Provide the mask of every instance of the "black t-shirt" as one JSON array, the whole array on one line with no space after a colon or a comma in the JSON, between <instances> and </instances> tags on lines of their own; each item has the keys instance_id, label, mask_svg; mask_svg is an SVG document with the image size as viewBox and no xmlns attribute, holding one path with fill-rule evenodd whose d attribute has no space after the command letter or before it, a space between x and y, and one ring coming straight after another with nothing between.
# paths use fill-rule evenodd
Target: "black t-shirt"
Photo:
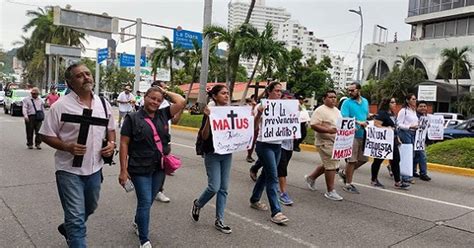
<instances>
[{"instance_id":1,"label":"black t-shirt","mask_svg":"<svg viewBox=\"0 0 474 248\"><path fill-rule=\"evenodd\" d=\"M396 125L396 116L393 114L387 111L383 110L379 110L376 115L375 120L381 121L382 122L382 126L386 127L390 127L394 128L394 140L397 141L398 141L396 138L398 134L397 132Z\"/></svg>"}]
</instances>

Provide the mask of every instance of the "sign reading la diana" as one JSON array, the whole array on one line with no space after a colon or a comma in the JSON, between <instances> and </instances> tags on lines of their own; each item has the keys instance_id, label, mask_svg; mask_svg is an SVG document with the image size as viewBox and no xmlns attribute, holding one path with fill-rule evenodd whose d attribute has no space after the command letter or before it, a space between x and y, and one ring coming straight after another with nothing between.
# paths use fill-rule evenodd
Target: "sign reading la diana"
<instances>
[{"instance_id":1,"label":"sign reading la diana","mask_svg":"<svg viewBox=\"0 0 474 248\"><path fill-rule=\"evenodd\" d=\"M355 125L355 118L344 117L337 120L337 131L334 146L333 145L332 159L341 159L348 158L352 156L352 150L353 142L356 130Z\"/></svg>"},{"instance_id":2,"label":"sign reading la diana","mask_svg":"<svg viewBox=\"0 0 474 248\"><path fill-rule=\"evenodd\" d=\"M262 139L265 143L267 141L272 141L292 139L297 139L301 138L301 130L299 116L299 104L298 100L270 100L266 99L261 101L264 107L262 115Z\"/></svg>"},{"instance_id":3,"label":"sign reading la diana","mask_svg":"<svg viewBox=\"0 0 474 248\"><path fill-rule=\"evenodd\" d=\"M173 36L173 47L180 47L187 50L194 49L193 43L193 39L194 40L198 41L199 47L202 47L202 33L185 30L180 30L174 29Z\"/></svg>"},{"instance_id":4,"label":"sign reading la diana","mask_svg":"<svg viewBox=\"0 0 474 248\"><path fill-rule=\"evenodd\" d=\"M215 153L220 154L227 154L247 150L252 146L254 131L254 118L251 114L251 106L223 106L221 107L210 107L210 123L212 132L214 148Z\"/></svg>"}]
</instances>

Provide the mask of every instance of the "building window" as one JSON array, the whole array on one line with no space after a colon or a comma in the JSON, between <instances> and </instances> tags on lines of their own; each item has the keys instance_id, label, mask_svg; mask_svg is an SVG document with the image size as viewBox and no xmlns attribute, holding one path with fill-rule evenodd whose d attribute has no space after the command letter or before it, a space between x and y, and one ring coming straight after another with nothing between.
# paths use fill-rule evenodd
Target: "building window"
<instances>
[{"instance_id":1,"label":"building window","mask_svg":"<svg viewBox=\"0 0 474 248\"><path fill-rule=\"evenodd\" d=\"M445 28L445 35L443 36L453 36L455 35L455 31L456 21L448 21L447 23L446 21Z\"/></svg>"},{"instance_id":2,"label":"building window","mask_svg":"<svg viewBox=\"0 0 474 248\"><path fill-rule=\"evenodd\" d=\"M434 37L434 24L429 24L425 26L425 28L424 37L428 39Z\"/></svg>"},{"instance_id":3,"label":"building window","mask_svg":"<svg viewBox=\"0 0 474 248\"><path fill-rule=\"evenodd\" d=\"M429 0L420 0L419 14L427 14L429 9Z\"/></svg>"},{"instance_id":4,"label":"building window","mask_svg":"<svg viewBox=\"0 0 474 248\"><path fill-rule=\"evenodd\" d=\"M459 36L465 36L467 32L467 27L468 19L466 18L462 19L458 19L457 21L456 30L456 35Z\"/></svg>"},{"instance_id":5,"label":"building window","mask_svg":"<svg viewBox=\"0 0 474 248\"><path fill-rule=\"evenodd\" d=\"M442 22L440 23L436 23L435 26L434 37L436 38L440 38L444 36L444 24L446 23Z\"/></svg>"},{"instance_id":6,"label":"building window","mask_svg":"<svg viewBox=\"0 0 474 248\"><path fill-rule=\"evenodd\" d=\"M454 0L453 3L453 8L457 8L462 7L465 5L465 0Z\"/></svg>"},{"instance_id":7,"label":"building window","mask_svg":"<svg viewBox=\"0 0 474 248\"><path fill-rule=\"evenodd\" d=\"M474 0L466 0L466 6L474 5Z\"/></svg>"},{"instance_id":8,"label":"building window","mask_svg":"<svg viewBox=\"0 0 474 248\"><path fill-rule=\"evenodd\" d=\"M441 10L443 11L444 10L448 10L452 8L452 4L453 0L442 0Z\"/></svg>"},{"instance_id":9,"label":"building window","mask_svg":"<svg viewBox=\"0 0 474 248\"><path fill-rule=\"evenodd\" d=\"M430 13L433 12L438 12L440 10L441 0L431 0L430 7Z\"/></svg>"},{"instance_id":10,"label":"building window","mask_svg":"<svg viewBox=\"0 0 474 248\"><path fill-rule=\"evenodd\" d=\"M469 18L468 33L470 35L474 35L474 18Z\"/></svg>"},{"instance_id":11,"label":"building window","mask_svg":"<svg viewBox=\"0 0 474 248\"><path fill-rule=\"evenodd\" d=\"M409 10L408 15L409 17L412 16L418 15L418 1L420 0L410 0L409 3Z\"/></svg>"}]
</instances>

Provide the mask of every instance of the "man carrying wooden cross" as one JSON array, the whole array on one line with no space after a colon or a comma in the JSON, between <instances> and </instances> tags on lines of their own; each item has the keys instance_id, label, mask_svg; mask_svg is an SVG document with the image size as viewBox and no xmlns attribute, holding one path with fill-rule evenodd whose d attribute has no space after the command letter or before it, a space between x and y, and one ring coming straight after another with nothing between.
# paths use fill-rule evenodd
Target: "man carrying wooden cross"
<instances>
[{"instance_id":1,"label":"man carrying wooden cross","mask_svg":"<svg viewBox=\"0 0 474 248\"><path fill-rule=\"evenodd\" d=\"M40 131L44 142L57 150L55 154L56 180L59 195L64 212L64 223L58 226L58 231L65 237L69 247L86 247L86 228L85 224L89 216L97 208L102 178L103 156L107 157L113 154L115 146L115 128L110 103L102 102L99 96L93 94L94 81L88 68L82 64L73 64L66 69L65 76L66 82L71 91L68 95L60 98L51 108L45 119ZM104 137L107 137L107 145L102 146ZM109 131L106 135L106 125Z\"/></svg>"}]
</instances>

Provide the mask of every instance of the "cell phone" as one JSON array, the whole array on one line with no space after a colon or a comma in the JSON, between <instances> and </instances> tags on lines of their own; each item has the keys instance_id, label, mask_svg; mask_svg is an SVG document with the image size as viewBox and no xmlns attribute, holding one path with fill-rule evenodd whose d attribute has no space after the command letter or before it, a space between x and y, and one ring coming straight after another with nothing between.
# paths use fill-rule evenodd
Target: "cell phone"
<instances>
[{"instance_id":1,"label":"cell phone","mask_svg":"<svg viewBox=\"0 0 474 248\"><path fill-rule=\"evenodd\" d=\"M132 191L134 190L134 186L131 180L129 179L127 179L127 181L125 183L123 187L124 187L124 188L127 193Z\"/></svg>"}]
</instances>

